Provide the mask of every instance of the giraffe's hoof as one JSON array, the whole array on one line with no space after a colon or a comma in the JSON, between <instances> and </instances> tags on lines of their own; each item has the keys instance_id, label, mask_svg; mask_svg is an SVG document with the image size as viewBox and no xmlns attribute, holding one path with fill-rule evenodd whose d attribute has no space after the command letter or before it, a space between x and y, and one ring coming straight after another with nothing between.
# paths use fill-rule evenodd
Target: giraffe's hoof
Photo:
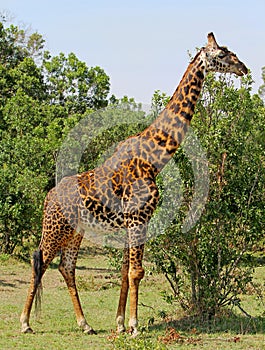
<instances>
[{"instance_id":1,"label":"giraffe's hoof","mask_svg":"<svg viewBox=\"0 0 265 350\"><path fill-rule=\"evenodd\" d=\"M31 329L33 328L28 327L26 328L21 330L22 333L29 334L34 334L35 332Z\"/></svg>"},{"instance_id":2,"label":"giraffe's hoof","mask_svg":"<svg viewBox=\"0 0 265 350\"><path fill-rule=\"evenodd\" d=\"M131 333L131 338L136 338L137 337L139 333L137 329L138 328L130 327L129 332L130 335Z\"/></svg>"},{"instance_id":3,"label":"giraffe's hoof","mask_svg":"<svg viewBox=\"0 0 265 350\"><path fill-rule=\"evenodd\" d=\"M120 315L120 317L119 315L116 319L117 324L116 333L119 334L124 333L126 330L124 324L124 317Z\"/></svg>"},{"instance_id":4,"label":"giraffe's hoof","mask_svg":"<svg viewBox=\"0 0 265 350\"><path fill-rule=\"evenodd\" d=\"M95 335L98 333L91 328L89 329L84 330L84 333L90 335Z\"/></svg>"},{"instance_id":5,"label":"giraffe's hoof","mask_svg":"<svg viewBox=\"0 0 265 350\"><path fill-rule=\"evenodd\" d=\"M117 334L121 334L126 332L126 330L124 326L118 326L116 332Z\"/></svg>"}]
</instances>

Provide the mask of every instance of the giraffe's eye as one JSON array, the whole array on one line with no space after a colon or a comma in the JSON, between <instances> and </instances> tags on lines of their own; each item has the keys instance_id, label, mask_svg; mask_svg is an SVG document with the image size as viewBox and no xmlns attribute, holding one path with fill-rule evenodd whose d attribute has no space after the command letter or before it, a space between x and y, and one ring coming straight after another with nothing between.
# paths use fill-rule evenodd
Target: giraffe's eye
<instances>
[{"instance_id":1,"label":"giraffe's eye","mask_svg":"<svg viewBox=\"0 0 265 350\"><path fill-rule=\"evenodd\" d=\"M218 58L223 59L226 55L226 53L225 52L221 52L218 54Z\"/></svg>"}]
</instances>

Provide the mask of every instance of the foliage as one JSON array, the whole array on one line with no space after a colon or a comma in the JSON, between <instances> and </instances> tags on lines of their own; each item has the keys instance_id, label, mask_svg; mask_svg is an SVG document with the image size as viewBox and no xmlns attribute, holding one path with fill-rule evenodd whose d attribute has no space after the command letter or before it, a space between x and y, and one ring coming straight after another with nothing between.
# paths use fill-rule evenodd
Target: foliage
<instances>
[{"instance_id":1,"label":"foliage","mask_svg":"<svg viewBox=\"0 0 265 350\"><path fill-rule=\"evenodd\" d=\"M69 114L78 113L84 114L89 109L98 109L106 106L108 102L107 97L110 87L109 78L101 67L88 68L85 63L79 60L74 53L70 53L67 58L62 52L58 56L52 57L49 52L45 52L42 67L44 75L46 79L46 85L50 103L63 106Z\"/></svg>"},{"instance_id":2,"label":"foliage","mask_svg":"<svg viewBox=\"0 0 265 350\"><path fill-rule=\"evenodd\" d=\"M202 96L196 110L192 126L198 135L204 150L207 155L210 181L210 186L207 203L202 216L196 226L186 233L182 231L183 222L189 211L192 200L194 184L194 179L190 162L180 148L175 156L175 160L181 174L184 199L173 224L168 230L150 243L148 250L150 259L156 263L157 270L164 273L171 286L172 294L164 296L171 302L178 300L183 308L192 313L204 314L208 317L218 312L220 308L226 305L240 305L239 294L246 290L248 285L252 280L252 269L245 266L244 262L247 252L252 252L259 247L259 243L264 237L265 200L264 185L265 179L264 160L264 132L265 110L263 103L257 95L251 96L251 77L244 78L241 89L236 89L231 81L222 77L217 79L212 75L206 79Z\"/></svg>"},{"instance_id":3,"label":"foliage","mask_svg":"<svg viewBox=\"0 0 265 350\"><path fill-rule=\"evenodd\" d=\"M153 95L152 97L152 101L151 105L154 116L157 116L161 111L165 105L169 102L170 98L170 97L165 94L166 93L159 91L161 90L156 90Z\"/></svg>"},{"instance_id":4,"label":"foliage","mask_svg":"<svg viewBox=\"0 0 265 350\"><path fill-rule=\"evenodd\" d=\"M265 97L265 67L263 67L262 70L262 74L263 84L260 86L259 91L260 96L264 99Z\"/></svg>"}]
</instances>

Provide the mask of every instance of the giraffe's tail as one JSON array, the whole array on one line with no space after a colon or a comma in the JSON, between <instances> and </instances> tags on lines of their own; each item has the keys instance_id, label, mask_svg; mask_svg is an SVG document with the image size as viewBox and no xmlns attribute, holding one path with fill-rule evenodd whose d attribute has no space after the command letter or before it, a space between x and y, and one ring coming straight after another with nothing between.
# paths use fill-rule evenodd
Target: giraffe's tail
<instances>
[{"instance_id":1,"label":"giraffe's tail","mask_svg":"<svg viewBox=\"0 0 265 350\"><path fill-rule=\"evenodd\" d=\"M33 260L34 280L34 290L36 291L35 298L35 314L37 318L39 318L41 309L42 286L41 280L42 276L43 264L43 260L42 251L39 249L33 253Z\"/></svg>"}]
</instances>

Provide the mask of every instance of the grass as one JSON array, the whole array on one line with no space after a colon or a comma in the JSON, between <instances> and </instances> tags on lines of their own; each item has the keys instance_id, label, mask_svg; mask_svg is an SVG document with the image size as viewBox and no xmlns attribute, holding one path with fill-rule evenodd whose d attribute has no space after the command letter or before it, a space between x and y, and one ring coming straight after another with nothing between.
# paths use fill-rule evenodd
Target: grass
<instances>
[{"instance_id":1,"label":"grass","mask_svg":"<svg viewBox=\"0 0 265 350\"><path fill-rule=\"evenodd\" d=\"M107 258L99 252L88 249L84 249L78 261L77 276L77 283L84 312L88 321L99 334L93 336L85 335L77 326L70 298L63 280L57 269L58 262L56 259L43 278L43 298L41 320L37 321L32 312L31 325L36 334L21 334L19 320L20 315L26 296L31 269L28 264L19 262L6 256L0 257L0 348L4 350L15 349L62 349L66 350L81 349L166 349L228 349L253 349L258 350L265 349L265 317L264 306L256 298L251 289L247 295L241 296L244 309L254 317L249 319L239 311L225 313L207 322L198 318L186 317L176 306L169 305L162 300L161 292L168 287L162 276L146 276L140 287L139 314L141 334L133 340L128 333L117 337L114 331L115 327L115 317L119 294L119 274L109 268ZM256 268L255 278L264 285L265 279L265 266Z\"/></svg>"}]
</instances>

